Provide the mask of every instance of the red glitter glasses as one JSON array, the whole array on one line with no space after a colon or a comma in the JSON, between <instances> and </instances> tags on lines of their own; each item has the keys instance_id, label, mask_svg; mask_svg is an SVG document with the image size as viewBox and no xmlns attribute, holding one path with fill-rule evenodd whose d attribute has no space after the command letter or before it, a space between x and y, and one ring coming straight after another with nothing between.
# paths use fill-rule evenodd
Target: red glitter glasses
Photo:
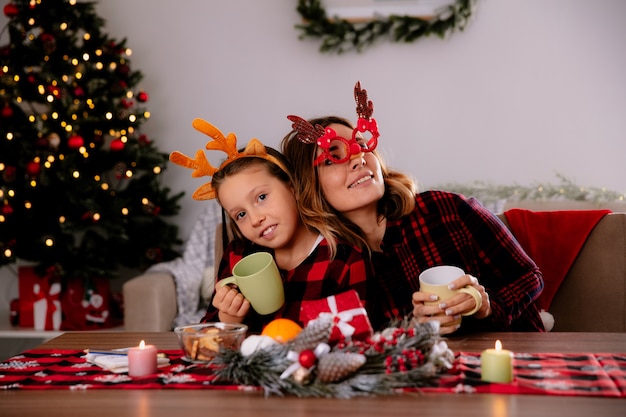
<instances>
[{"instance_id":1,"label":"red glitter glasses","mask_svg":"<svg viewBox=\"0 0 626 417\"><path fill-rule=\"evenodd\" d=\"M314 167L327 161L336 164L344 163L363 153L371 152L377 148L379 134L376 120L371 117L373 110L373 103L367 100L367 91L361 88L360 82L357 82L354 90L358 120L350 139L339 136L334 129L318 125L314 126L298 116L291 115L286 117L293 122L292 127L297 133L297 137L302 143L316 144L323 150L314 161ZM368 139L361 136L357 137L359 133L363 134L370 133Z\"/></svg>"}]
</instances>

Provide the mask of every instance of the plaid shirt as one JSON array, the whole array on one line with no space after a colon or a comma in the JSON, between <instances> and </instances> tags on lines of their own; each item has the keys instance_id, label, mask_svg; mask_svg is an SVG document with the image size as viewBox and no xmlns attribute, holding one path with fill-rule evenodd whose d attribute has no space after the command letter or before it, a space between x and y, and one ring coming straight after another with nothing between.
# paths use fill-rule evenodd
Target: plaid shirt
<instances>
[{"instance_id":1,"label":"plaid shirt","mask_svg":"<svg viewBox=\"0 0 626 417\"><path fill-rule=\"evenodd\" d=\"M540 270L526 254L510 232L499 219L472 198L466 198L461 195L442 191L429 191L416 195L416 207L412 213L397 221L388 222L381 251L373 254L373 267L382 290L386 295L386 313L390 319L412 313L411 294L419 290L418 277L421 271L433 266L447 264L458 266L477 278L485 288L490 298L492 313L490 317L480 320L470 316L464 318L461 330L508 331L543 331L543 325L535 301L544 287Z\"/></svg>"},{"instance_id":2,"label":"plaid shirt","mask_svg":"<svg viewBox=\"0 0 626 417\"><path fill-rule=\"evenodd\" d=\"M353 289L358 293L363 305L367 308L367 285L372 283L371 266L366 254L351 245L339 242L337 246L337 254L333 260L329 260L329 248L326 240L324 238L302 263L292 270L280 270L283 281L285 294L285 303L282 308L275 313L270 315L260 316L252 308L243 322L249 326L250 333L259 333L265 325L275 318L288 318L303 326L300 316L301 301L318 300ZM232 275L232 269L237 262L245 256L254 252L269 251L269 249L236 241L229 244L221 261L218 275L220 280ZM218 321L218 310L211 304L201 322Z\"/></svg>"}]
</instances>

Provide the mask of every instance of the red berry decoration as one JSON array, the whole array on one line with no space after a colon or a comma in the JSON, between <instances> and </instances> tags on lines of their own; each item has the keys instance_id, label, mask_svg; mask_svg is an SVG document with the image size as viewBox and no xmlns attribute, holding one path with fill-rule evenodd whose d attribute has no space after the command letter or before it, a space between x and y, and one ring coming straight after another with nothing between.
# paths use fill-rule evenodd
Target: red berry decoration
<instances>
[{"instance_id":1,"label":"red berry decoration","mask_svg":"<svg viewBox=\"0 0 626 417\"><path fill-rule=\"evenodd\" d=\"M84 140L81 136L77 135L74 135L69 138L68 143L68 147L71 149L78 149L84 145Z\"/></svg>"},{"instance_id":2,"label":"red berry decoration","mask_svg":"<svg viewBox=\"0 0 626 417\"><path fill-rule=\"evenodd\" d=\"M147 102L149 98L147 93L146 93L143 91L142 91L138 93L137 98L138 101L144 103L142 102Z\"/></svg>"},{"instance_id":3,"label":"red berry decoration","mask_svg":"<svg viewBox=\"0 0 626 417\"><path fill-rule=\"evenodd\" d=\"M308 369L312 367L316 364L317 360L315 354L312 350L306 349L308 350L303 350L299 355L299 362L303 367Z\"/></svg>"},{"instance_id":4,"label":"red berry decoration","mask_svg":"<svg viewBox=\"0 0 626 417\"><path fill-rule=\"evenodd\" d=\"M113 151L119 151L123 150L125 146L124 141L123 143L121 139L115 139L111 142L110 147L110 149Z\"/></svg>"},{"instance_id":5,"label":"red berry decoration","mask_svg":"<svg viewBox=\"0 0 626 417\"><path fill-rule=\"evenodd\" d=\"M5 15L10 18L15 17L19 12L17 6L11 3L9 3L5 5L3 10Z\"/></svg>"}]
</instances>

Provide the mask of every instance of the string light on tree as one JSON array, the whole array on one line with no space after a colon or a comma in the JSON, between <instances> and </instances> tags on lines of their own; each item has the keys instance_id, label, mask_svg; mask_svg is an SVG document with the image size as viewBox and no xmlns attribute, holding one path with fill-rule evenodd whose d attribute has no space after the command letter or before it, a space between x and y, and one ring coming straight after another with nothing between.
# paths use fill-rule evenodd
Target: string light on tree
<instances>
[{"instance_id":1,"label":"string light on tree","mask_svg":"<svg viewBox=\"0 0 626 417\"><path fill-rule=\"evenodd\" d=\"M177 214L182 193L173 196L161 183L161 174L168 164L168 155L159 151L141 130L150 113L143 107L148 100L148 93L139 86L143 75L134 69L129 58L132 53L125 40L117 40L103 33L104 21L96 15L94 2L66 1L10 0L2 8L8 19L7 29L0 32L0 222L0 266L22 259L34 262L40 272L53 268L62 275L81 276L114 276L120 266L145 269L157 259L168 260L177 256L180 243L177 228L162 217ZM39 233L22 233L25 224ZM143 195L150 204L140 204L137 195ZM147 208L151 216L147 218L142 208ZM94 253L94 246L102 249Z\"/></svg>"}]
</instances>

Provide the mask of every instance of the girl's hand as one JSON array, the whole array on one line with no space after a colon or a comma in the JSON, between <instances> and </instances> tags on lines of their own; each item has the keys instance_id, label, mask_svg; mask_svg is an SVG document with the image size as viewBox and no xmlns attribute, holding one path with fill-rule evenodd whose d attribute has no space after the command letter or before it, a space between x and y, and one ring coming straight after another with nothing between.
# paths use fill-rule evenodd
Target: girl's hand
<instances>
[{"instance_id":1,"label":"girl's hand","mask_svg":"<svg viewBox=\"0 0 626 417\"><path fill-rule=\"evenodd\" d=\"M212 301L213 306L218 309L220 321L228 323L241 323L250 310L250 303L238 290L227 285L223 286L218 285L217 289Z\"/></svg>"}]
</instances>

